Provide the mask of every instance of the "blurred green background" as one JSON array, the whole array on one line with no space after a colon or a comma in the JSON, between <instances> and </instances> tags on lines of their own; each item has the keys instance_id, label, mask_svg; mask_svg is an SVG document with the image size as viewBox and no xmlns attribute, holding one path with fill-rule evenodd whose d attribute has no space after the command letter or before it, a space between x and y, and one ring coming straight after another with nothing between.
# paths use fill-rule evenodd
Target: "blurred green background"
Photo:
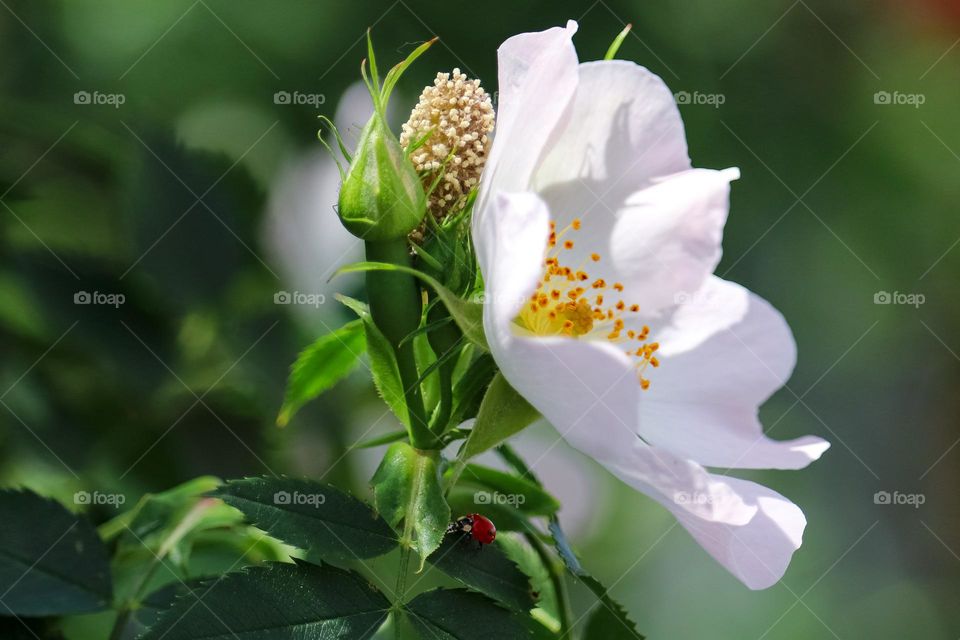
<instances>
[{"instance_id":1,"label":"blurred green background","mask_svg":"<svg viewBox=\"0 0 960 640\"><path fill-rule=\"evenodd\" d=\"M405 76L392 104L400 121L436 72L457 66L496 90L496 46L512 34L579 20L576 42L581 60L598 59L626 22L635 27L618 55L651 68L678 94L695 166L739 168L719 273L760 293L785 313L800 345L797 373L761 412L773 438L815 433L833 442L832 450L806 471L750 474L799 503L809 520L804 542L783 582L763 592L749 592L708 557L662 510L565 447L555 446L535 467L565 504L561 514L585 560L652 638L956 638L960 633L960 448L958 444L960 213L960 8L955 1L867 2L729 0L554 2L393 2L212 0L59 2L1 0L0 21L0 484L28 486L69 503L78 489L138 496L202 475L310 474L362 492L380 451L342 455L357 439L394 428L364 376L358 374L304 410L285 430L274 427L288 367L300 349L344 318L325 283L331 269L357 255L333 215L337 173L316 140L317 114L337 115L340 125L363 123L356 90L340 99L359 77L363 33L371 25L383 64L398 60L423 39L442 38ZM548 426L537 426L522 443L533 458L557 438ZM877 504L876 492L923 495L923 505ZM325 295L324 304L297 304L295 293ZM116 513L109 504L89 509L99 522ZM579 612L592 604L587 591L574 588ZM922 294L922 304L906 304L902 294Z\"/></svg>"}]
</instances>

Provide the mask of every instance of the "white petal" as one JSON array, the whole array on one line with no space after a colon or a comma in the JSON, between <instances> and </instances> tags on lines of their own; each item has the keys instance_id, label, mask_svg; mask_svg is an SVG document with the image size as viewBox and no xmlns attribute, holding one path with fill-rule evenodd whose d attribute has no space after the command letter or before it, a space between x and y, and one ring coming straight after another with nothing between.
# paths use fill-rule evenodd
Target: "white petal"
<instances>
[{"instance_id":1,"label":"white petal","mask_svg":"<svg viewBox=\"0 0 960 640\"><path fill-rule=\"evenodd\" d=\"M638 304L644 314L649 316L697 290L716 267L721 255L722 232L729 209L729 182L739 176L738 170L691 169L659 180L651 186L632 194L612 212L598 211L581 218L582 225L579 231L568 231L564 238L575 241L573 248L562 252L563 265L584 265L592 280L603 277L609 285L619 281L625 287L620 297L628 304ZM567 206L545 199L559 230L564 229L576 217ZM594 252L602 258L596 263L589 258Z\"/></svg>"},{"instance_id":2,"label":"white petal","mask_svg":"<svg viewBox=\"0 0 960 640\"><path fill-rule=\"evenodd\" d=\"M661 79L644 68L627 61L600 61L580 64L579 80L570 113L564 120L564 128L556 132L547 155L536 171L534 181L536 190L545 192L549 204L570 204L580 209L570 215L586 215L601 200L600 209L616 210L626 196L648 185L655 178L690 169L683 125L673 97ZM573 202L566 202L571 195L575 198Z\"/></svg>"},{"instance_id":3,"label":"white petal","mask_svg":"<svg viewBox=\"0 0 960 640\"><path fill-rule=\"evenodd\" d=\"M695 463L678 458L667 451L648 446L627 430L611 424L603 412L591 411L601 421L594 421L592 417L573 425L569 420L556 425L570 444L594 458L625 483L652 498L667 508L709 554L752 590L768 588L782 577L794 552L800 547L806 520L798 507L774 491L752 482L709 473Z\"/></svg>"},{"instance_id":4,"label":"white petal","mask_svg":"<svg viewBox=\"0 0 960 640\"><path fill-rule=\"evenodd\" d=\"M752 482L729 477L723 479L743 503L756 509L748 523L737 525L722 521L710 521L696 517L687 510L674 507L670 509L679 521L708 553L750 589L766 589L780 580L788 567L793 554L802 545L802 536L807 521L799 507L776 492Z\"/></svg>"},{"instance_id":5,"label":"white petal","mask_svg":"<svg viewBox=\"0 0 960 640\"><path fill-rule=\"evenodd\" d=\"M263 225L265 241L272 263L278 265L282 278L280 288L325 296L325 303L317 307L306 305L294 305L292 311L316 327L320 318L338 312L332 298L337 291L353 291L362 281L360 274L346 274L330 282L330 278L339 267L363 259L363 243L344 228L335 211L340 183L340 177L334 160L323 150L293 158L281 168L272 186Z\"/></svg>"},{"instance_id":6,"label":"white petal","mask_svg":"<svg viewBox=\"0 0 960 640\"><path fill-rule=\"evenodd\" d=\"M578 60L571 40L578 26L571 20L565 28L552 28L541 32L520 34L505 41L498 50L498 66L497 121L494 141L485 167L477 210L483 216L489 196L499 191L517 192L528 190L531 175L551 133L558 124L575 92Z\"/></svg>"},{"instance_id":7,"label":"white petal","mask_svg":"<svg viewBox=\"0 0 960 640\"><path fill-rule=\"evenodd\" d=\"M739 285L712 276L701 289L682 299L667 325L655 328L654 339L660 342L660 367L647 373L652 382L641 403L640 433L648 442L705 465L732 468L800 469L820 456L830 445L819 438L809 436L788 441L775 441L765 436L758 418L758 407L775 391L784 385L790 376L796 360L796 347L790 330L782 316L765 301Z\"/></svg>"},{"instance_id":8,"label":"white petal","mask_svg":"<svg viewBox=\"0 0 960 640\"><path fill-rule=\"evenodd\" d=\"M547 418L571 445L593 458L626 483L664 505L713 557L750 588L766 588L783 576L793 552L799 547L805 521L800 510L776 493L754 483L708 473L700 465L644 443L634 432L639 388L629 363L607 344L572 339L515 337L508 345L498 343L493 352L510 383Z\"/></svg>"},{"instance_id":9,"label":"white petal","mask_svg":"<svg viewBox=\"0 0 960 640\"><path fill-rule=\"evenodd\" d=\"M729 209L729 182L740 177L737 169L718 170L692 169L659 181L652 186L629 196L612 230L609 242L614 271L612 278L624 284L623 298L631 303L637 303L647 313L675 303L678 293L696 291L715 268L721 257L722 232Z\"/></svg>"},{"instance_id":10,"label":"white petal","mask_svg":"<svg viewBox=\"0 0 960 640\"><path fill-rule=\"evenodd\" d=\"M475 218L473 236L479 262L485 285L485 299L484 320L488 341L500 336L508 341L512 334L510 327L520 308L534 292L543 273L543 257L549 234L549 215L544 202L532 193L509 194L500 192L495 196L486 216Z\"/></svg>"}]
</instances>

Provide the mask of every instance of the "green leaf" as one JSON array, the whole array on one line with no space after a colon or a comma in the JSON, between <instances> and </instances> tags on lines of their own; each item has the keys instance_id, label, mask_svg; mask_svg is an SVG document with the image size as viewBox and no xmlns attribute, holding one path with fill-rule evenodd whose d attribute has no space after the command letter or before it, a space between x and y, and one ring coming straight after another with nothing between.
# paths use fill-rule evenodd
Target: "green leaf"
<instances>
[{"instance_id":1,"label":"green leaf","mask_svg":"<svg viewBox=\"0 0 960 640\"><path fill-rule=\"evenodd\" d=\"M386 522L367 504L331 486L310 480L287 478L248 478L230 481L211 494L243 512L250 523L264 530L270 535L325 559L346 561L380 556L397 547L397 536Z\"/></svg>"},{"instance_id":2,"label":"green leaf","mask_svg":"<svg viewBox=\"0 0 960 640\"><path fill-rule=\"evenodd\" d=\"M644 640L644 636L637 631L636 626L624 608L616 601L611 598L606 588L583 568L569 544L557 520L552 519L548 528L553 538L556 549L569 572L581 581L599 599L596 608L587 622L583 640Z\"/></svg>"},{"instance_id":3,"label":"green leaf","mask_svg":"<svg viewBox=\"0 0 960 640\"><path fill-rule=\"evenodd\" d=\"M303 562L250 568L197 587L185 597L181 597L141 639L147 640L234 640L241 638L265 640L365 640L373 636L386 618L391 603L360 575L327 565L315 566Z\"/></svg>"},{"instance_id":4,"label":"green leaf","mask_svg":"<svg viewBox=\"0 0 960 640\"><path fill-rule=\"evenodd\" d=\"M405 430L397 430L385 434L362 442L353 446L356 449L366 449L393 443L405 439L408 435Z\"/></svg>"},{"instance_id":5,"label":"green leaf","mask_svg":"<svg viewBox=\"0 0 960 640\"><path fill-rule=\"evenodd\" d=\"M544 563L548 560L541 557L537 551L523 536L507 534L502 536L498 535L498 541L508 557L513 560L529 579L538 596L537 606L532 615L544 625L552 629L554 633L559 632L561 628L557 594L551 578L550 570ZM559 561L550 556L549 561L559 565ZM533 531L532 526L527 531Z\"/></svg>"},{"instance_id":6,"label":"green leaf","mask_svg":"<svg viewBox=\"0 0 960 640\"><path fill-rule=\"evenodd\" d=\"M389 342L373 321L366 303L338 294L337 299L357 314L363 322L366 339L368 355L375 385L380 395L400 421L409 429L410 421L404 396L404 391L395 353Z\"/></svg>"},{"instance_id":7,"label":"green leaf","mask_svg":"<svg viewBox=\"0 0 960 640\"><path fill-rule=\"evenodd\" d=\"M434 640L464 640L517 639L533 637L527 621L514 613L500 607L496 603L480 594L461 589L438 589L420 594L404 607L409 622L422 638Z\"/></svg>"},{"instance_id":8,"label":"green leaf","mask_svg":"<svg viewBox=\"0 0 960 640\"><path fill-rule=\"evenodd\" d=\"M588 620L581 640L644 640L645 636L641 635L636 629L635 623L629 619L627 612L619 603L610 598L603 586L593 578L583 578L584 582L599 599L595 609Z\"/></svg>"},{"instance_id":9,"label":"green leaf","mask_svg":"<svg viewBox=\"0 0 960 640\"><path fill-rule=\"evenodd\" d=\"M492 357L488 354L484 353L472 361L454 385L453 390L453 407L450 420L451 424L460 424L467 418L475 417L483 397L484 392L489 386L496 371L496 366Z\"/></svg>"},{"instance_id":10,"label":"green leaf","mask_svg":"<svg viewBox=\"0 0 960 640\"><path fill-rule=\"evenodd\" d=\"M473 464L467 464L460 478L460 483L482 487L490 490L474 492L476 505L505 504L513 506L519 511L533 515L552 515L560 509L560 503L535 482L493 469Z\"/></svg>"},{"instance_id":11,"label":"green leaf","mask_svg":"<svg viewBox=\"0 0 960 640\"><path fill-rule=\"evenodd\" d=\"M378 271L398 271L411 274L419 278L429 286L434 289L465 336L472 342L485 350L490 351L483 329L483 304L466 300L459 297L434 278L427 274L412 268L388 263L367 261L345 266L338 270L336 274L355 272Z\"/></svg>"},{"instance_id":12,"label":"green leaf","mask_svg":"<svg viewBox=\"0 0 960 640\"><path fill-rule=\"evenodd\" d=\"M29 490L0 490L0 590L4 615L45 616L97 611L110 605L112 598L112 585L107 551L93 527L84 517L73 514L60 504Z\"/></svg>"},{"instance_id":13,"label":"green leaf","mask_svg":"<svg viewBox=\"0 0 960 640\"><path fill-rule=\"evenodd\" d=\"M278 426L285 426L300 407L309 401L317 397L351 372L360 361L360 356L366 348L363 322L358 320L349 323L317 340L300 354L291 369L284 401L277 419Z\"/></svg>"},{"instance_id":14,"label":"green leaf","mask_svg":"<svg viewBox=\"0 0 960 640\"><path fill-rule=\"evenodd\" d=\"M391 525L396 526L402 519L405 523L401 544L407 543L415 546L421 559L421 570L425 561L440 545L450 520L450 510L444 499L439 474L439 452L418 450L403 442L391 445L372 479L377 510Z\"/></svg>"},{"instance_id":15,"label":"green leaf","mask_svg":"<svg viewBox=\"0 0 960 640\"><path fill-rule=\"evenodd\" d=\"M152 592L145 597L132 612L126 626L125 631L121 637L126 638L135 638L155 624L162 614L173 605L178 597L189 597L193 588L198 587L203 583L203 579L193 579L183 582L178 580L168 584L163 587ZM201 588L200 594L205 590Z\"/></svg>"},{"instance_id":16,"label":"green leaf","mask_svg":"<svg viewBox=\"0 0 960 640\"><path fill-rule=\"evenodd\" d=\"M515 611L526 612L535 607L535 598L528 579L495 543L481 547L467 535L451 534L446 537L436 553L429 558L429 562L444 573L465 585L494 599Z\"/></svg>"},{"instance_id":17,"label":"green leaf","mask_svg":"<svg viewBox=\"0 0 960 640\"><path fill-rule=\"evenodd\" d=\"M472 432L459 456L460 460L466 460L495 446L526 427L539 418L539 413L515 390L510 385L499 372L493 379L484 397Z\"/></svg>"}]
</instances>

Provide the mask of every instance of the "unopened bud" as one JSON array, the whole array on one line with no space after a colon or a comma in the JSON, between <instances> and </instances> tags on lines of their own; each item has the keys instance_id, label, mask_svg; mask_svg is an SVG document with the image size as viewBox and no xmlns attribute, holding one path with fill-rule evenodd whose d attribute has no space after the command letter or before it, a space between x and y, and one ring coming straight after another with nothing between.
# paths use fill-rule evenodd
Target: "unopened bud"
<instances>
[{"instance_id":1,"label":"unopened bud","mask_svg":"<svg viewBox=\"0 0 960 640\"><path fill-rule=\"evenodd\" d=\"M355 236L371 241L380 241L402 238L418 227L426 212L426 198L416 171L404 154L398 141L379 114L375 113L362 131L354 156L343 182L339 195L338 214L345 227Z\"/></svg>"}]
</instances>

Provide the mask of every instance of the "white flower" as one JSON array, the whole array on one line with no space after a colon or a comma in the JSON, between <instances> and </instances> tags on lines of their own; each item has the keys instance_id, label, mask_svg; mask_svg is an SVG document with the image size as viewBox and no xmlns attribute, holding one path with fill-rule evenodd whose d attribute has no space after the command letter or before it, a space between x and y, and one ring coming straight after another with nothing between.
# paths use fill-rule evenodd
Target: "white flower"
<instances>
[{"instance_id":1,"label":"white flower","mask_svg":"<svg viewBox=\"0 0 960 640\"><path fill-rule=\"evenodd\" d=\"M767 588L781 578L807 524L801 509L779 494L753 482L708 472L704 467L800 469L819 457L830 444L814 436L779 442L764 436L757 408L790 377L796 354L792 335L782 316L763 300L738 285L712 275L720 257L722 229L728 212L729 182L739 176L737 169L718 171L690 168L682 122L671 94L660 79L642 67L621 60L579 63L571 41L577 25L571 21L566 27L512 37L499 48L499 98L497 128L474 216L474 237L487 290L484 324L491 350L506 379L551 422L570 444L597 460L619 479L663 504L712 556L751 589Z\"/></svg>"}]
</instances>

